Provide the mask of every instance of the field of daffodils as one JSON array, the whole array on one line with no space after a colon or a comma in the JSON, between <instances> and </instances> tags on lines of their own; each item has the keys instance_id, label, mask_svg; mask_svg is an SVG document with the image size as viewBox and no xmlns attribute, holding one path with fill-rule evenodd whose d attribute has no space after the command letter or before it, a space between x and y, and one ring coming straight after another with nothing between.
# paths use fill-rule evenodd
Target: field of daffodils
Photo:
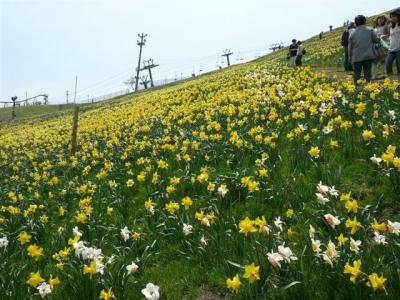
<instances>
[{"instance_id":1,"label":"field of daffodils","mask_svg":"<svg viewBox=\"0 0 400 300\"><path fill-rule=\"evenodd\" d=\"M0 299L196 299L205 291L219 299L400 299L400 105L399 82L389 80L356 86L348 79L331 78L308 67L294 69L286 66L285 52L281 51L251 63L236 66L168 88L145 92L95 106L79 114L78 151L71 156L72 115L65 115L29 124L0 128ZM315 38L306 43L305 64L341 64L340 30L325 35L323 42Z\"/></svg>"}]
</instances>

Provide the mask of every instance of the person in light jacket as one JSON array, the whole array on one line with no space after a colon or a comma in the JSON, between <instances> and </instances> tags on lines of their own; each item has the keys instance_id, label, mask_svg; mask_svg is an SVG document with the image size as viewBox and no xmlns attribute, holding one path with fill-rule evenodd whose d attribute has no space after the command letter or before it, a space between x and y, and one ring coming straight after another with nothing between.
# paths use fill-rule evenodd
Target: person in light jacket
<instances>
[{"instance_id":1,"label":"person in light jacket","mask_svg":"<svg viewBox=\"0 0 400 300\"><path fill-rule=\"evenodd\" d=\"M296 67L302 66L302 60L304 53L305 55L305 50L304 46L303 46L301 41L298 41L297 44L298 46L297 53L296 57L295 62Z\"/></svg>"},{"instance_id":2,"label":"person in light jacket","mask_svg":"<svg viewBox=\"0 0 400 300\"><path fill-rule=\"evenodd\" d=\"M389 18L385 15L381 15L376 18L376 19L374 23L374 30L379 38L386 42L390 41L389 40L390 28L390 22ZM378 78L377 73L377 67L379 62L382 68L382 78L386 77L386 57L385 57L379 60L375 60L372 65L372 79L377 78Z\"/></svg>"},{"instance_id":3,"label":"person in light jacket","mask_svg":"<svg viewBox=\"0 0 400 300\"><path fill-rule=\"evenodd\" d=\"M391 23L390 34L390 42L389 51L386 63L387 73L389 75L393 75L393 63L396 59L396 61L398 76L400 76L400 9L397 9L390 14Z\"/></svg>"},{"instance_id":4,"label":"person in light jacket","mask_svg":"<svg viewBox=\"0 0 400 300\"><path fill-rule=\"evenodd\" d=\"M361 79L361 74L363 71L366 82L371 82L371 70L372 64L376 56L374 51L374 47L375 43L379 42L380 40L374 31L366 26L366 16L360 15L355 18L356 30L350 34L349 41L348 52L349 50L349 61L352 63L354 72L354 82L357 86L359 80Z\"/></svg>"}]
</instances>

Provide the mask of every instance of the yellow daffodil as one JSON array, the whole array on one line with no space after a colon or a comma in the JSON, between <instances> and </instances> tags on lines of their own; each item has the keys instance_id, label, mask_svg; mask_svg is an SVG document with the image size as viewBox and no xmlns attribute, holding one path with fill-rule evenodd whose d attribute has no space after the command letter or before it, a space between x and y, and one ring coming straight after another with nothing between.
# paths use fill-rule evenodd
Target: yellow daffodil
<instances>
[{"instance_id":1,"label":"yellow daffodil","mask_svg":"<svg viewBox=\"0 0 400 300\"><path fill-rule=\"evenodd\" d=\"M34 272L30 273L30 277L27 281L26 283L34 287L36 287L41 283L45 281L42 277L41 278L40 272L32 273Z\"/></svg>"},{"instance_id":2,"label":"yellow daffodil","mask_svg":"<svg viewBox=\"0 0 400 300\"><path fill-rule=\"evenodd\" d=\"M254 226L254 221L249 219L247 216L244 220L240 221L239 225L240 231L238 232L244 233L246 236L248 233L252 233L257 232L257 230Z\"/></svg>"},{"instance_id":3,"label":"yellow daffodil","mask_svg":"<svg viewBox=\"0 0 400 300\"><path fill-rule=\"evenodd\" d=\"M226 281L227 288L231 290L232 292L237 293L239 290L242 283L241 282L239 278L239 274L236 274L232 279L228 278Z\"/></svg>"},{"instance_id":4,"label":"yellow daffodil","mask_svg":"<svg viewBox=\"0 0 400 300\"><path fill-rule=\"evenodd\" d=\"M352 266L347 262L344 268L343 274L350 274L350 280L355 284L357 277L361 275L362 273L360 269L361 265L361 260L358 260L353 262L353 266Z\"/></svg>"},{"instance_id":5,"label":"yellow daffodil","mask_svg":"<svg viewBox=\"0 0 400 300\"><path fill-rule=\"evenodd\" d=\"M248 280L250 283L254 283L255 281L260 280L259 271L260 267L255 265L253 262L251 265L245 265L245 269L244 273L243 278L248 279Z\"/></svg>"}]
</instances>

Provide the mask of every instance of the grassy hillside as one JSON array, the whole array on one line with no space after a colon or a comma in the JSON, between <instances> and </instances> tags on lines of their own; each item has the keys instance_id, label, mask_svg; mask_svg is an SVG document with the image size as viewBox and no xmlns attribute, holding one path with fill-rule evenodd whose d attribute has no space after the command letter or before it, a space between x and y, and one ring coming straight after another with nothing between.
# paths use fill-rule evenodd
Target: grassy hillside
<instances>
[{"instance_id":1,"label":"grassy hillside","mask_svg":"<svg viewBox=\"0 0 400 300\"><path fill-rule=\"evenodd\" d=\"M350 79L331 78L308 67L296 69L285 67L284 50L247 64L237 66L177 85L91 106L80 113L78 133L78 152L71 154L71 115L67 114L0 129L0 299L40 299L39 292L48 287L48 299L108 299L111 294L117 299L142 299L141 291L149 281L159 286L161 299L196 299L204 294L232 299L398 299L400 295L400 178L399 83L388 80L355 87ZM327 62L334 66L340 65L339 29L326 35L323 42L314 38L307 42L307 63L317 66Z\"/></svg>"}]
</instances>

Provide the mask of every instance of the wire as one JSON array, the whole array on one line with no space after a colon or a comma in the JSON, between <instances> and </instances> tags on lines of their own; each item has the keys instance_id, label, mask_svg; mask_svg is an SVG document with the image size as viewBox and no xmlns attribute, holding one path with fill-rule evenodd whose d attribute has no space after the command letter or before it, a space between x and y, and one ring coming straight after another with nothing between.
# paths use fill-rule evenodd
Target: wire
<instances>
[{"instance_id":1,"label":"wire","mask_svg":"<svg viewBox=\"0 0 400 300\"><path fill-rule=\"evenodd\" d=\"M172 79L183 77L187 78L191 76L184 76L183 73L193 73L193 70L197 69L196 65L200 64L199 68L203 70L200 73L210 72L225 64L221 59L221 53L211 55L189 58L182 60L175 61L173 60L162 60L159 62L160 66L153 73L158 77L167 79L165 80L161 79L159 80L155 80L155 82L165 82L175 81ZM120 82L116 84L115 80L122 81L123 77L127 76L133 72L135 68L130 68L80 89L77 90L77 98L84 98L83 94L94 94L99 96L93 96L88 98L93 98L102 96L101 94L114 88L119 87L124 83ZM256 57L262 56L269 52L271 52L264 47L260 47L256 49L232 49L232 51L236 56L236 60L239 63L232 62L231 65L243 63L250 61ZM59 98L64 100L65 95L61 95L53 98L55 100ZM86 99L78 101L87 101ZM170 67L177 66L174 68Z\"/></svg>"}]
</instances>

